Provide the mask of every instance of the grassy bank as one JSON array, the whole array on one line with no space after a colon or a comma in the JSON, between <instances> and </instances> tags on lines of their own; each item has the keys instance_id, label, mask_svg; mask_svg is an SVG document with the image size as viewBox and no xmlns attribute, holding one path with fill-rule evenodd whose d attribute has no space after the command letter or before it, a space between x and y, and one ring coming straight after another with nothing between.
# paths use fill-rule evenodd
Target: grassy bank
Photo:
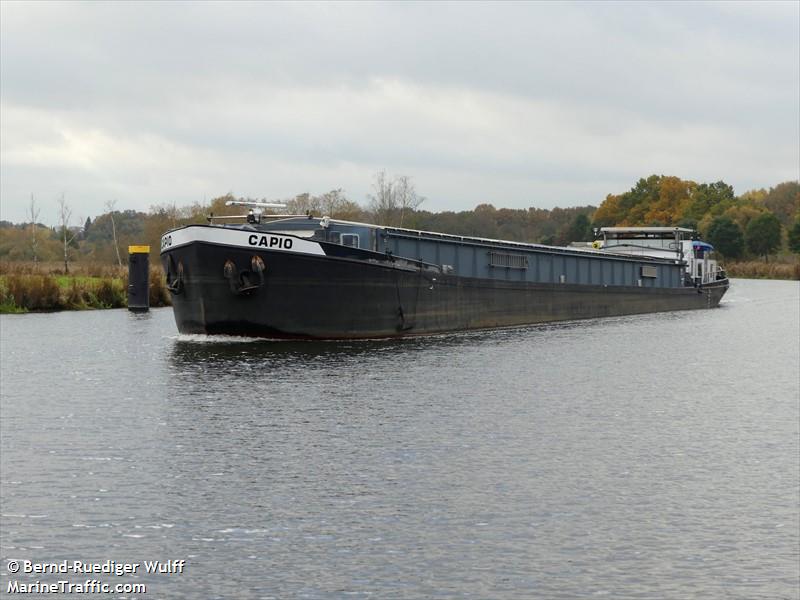
<instances>
[{"instance_id":1,"label":"grassy bank","mask_svg":"<svg viewBox=\"0 0 800 600\"><path fill-rule=\"evenodd\" d=\"M800 280L800 263L796 263L776 262L766 263L762 261L744 261L742 262L734 262L725 264L726 271L729 277L734 278L769 279Z\"/></svg>"},{"instance_id":2,"label":"grassy bank","mask_svg":"<svg viewBox=\"0 0 800 600\"><path fill-rule=\"evenodd\" d=\"M1 263L0 268L0 313L21 313L33 311L84 310L89 309L122 308L127 307L127 269L94 265L71 267L70 273L66 274L56 266L45 263ZM163 273L159 267L150 267L150 307L170 305L170 297L165 285Z\"/></svg>"}]
</instances>

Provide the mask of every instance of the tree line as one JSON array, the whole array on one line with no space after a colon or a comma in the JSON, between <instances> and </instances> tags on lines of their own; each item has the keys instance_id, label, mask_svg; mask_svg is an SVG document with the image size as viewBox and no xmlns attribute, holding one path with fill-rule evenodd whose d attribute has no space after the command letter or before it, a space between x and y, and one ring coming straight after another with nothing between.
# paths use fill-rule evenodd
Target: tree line
<instances>
[{"instance_id":1,"label":"tree line","mask_svg":"<svg viewBox=\"0 0 800 600\"><path fill-rule=\"evenodd\" d=\"M594 228L617 225L682 226L696 229L728 259L768 256L782 250L800 254L800 183L796 181L783 182L770 189L751 190L737 197L732 187L722 181L701 184L671 176L654 175L641 179L627 192L609 195L597 207L592 205L547 209L532 207L522 209L496 208L492 203L481 203L472 210L433 212L422 209L426 199L417 192L413 180L407 176L390 177L384 171L375 174L372 190L363 205L349 199L341 188L317 195L303 193L283 200L287 207L273 212L320 216L447 233L563 246L574 241L592 241ZM31 197L28 222L20 224L0 220L0 261L63 262L67 272L71 261L122 265L128 245L150 244L153 259L157 259L161 235L169 229L183 225L207 222L208 216L228 216L242 214L243 208L225 205L229 200L266 200L236 197L230 192L207 202L178 207L174 204L154 205L148 211L118 210L113 202L106 203L106 212L79 224L71 222L72 212L63 195L58 201L60 224L52 228L39 223L40 206Z\"/></svg>"},{"instance_id":2,"label":"tree line","mask_svg":"<svg viewBox=\"0 0 800 600\"><path fill-rule=\"evenodd\" d=\"M750 190L736 197L732 187L723 181L712 183L698 183L672 176L652 176L640 179L629 191L617 195L609 194L593 215L594 226L632 225L681 226L695 229L726 258L762 257L766 258L784 248L791 252L800 253L800 181L783 182L769 189Z\"/></svg>"}]
</instances>

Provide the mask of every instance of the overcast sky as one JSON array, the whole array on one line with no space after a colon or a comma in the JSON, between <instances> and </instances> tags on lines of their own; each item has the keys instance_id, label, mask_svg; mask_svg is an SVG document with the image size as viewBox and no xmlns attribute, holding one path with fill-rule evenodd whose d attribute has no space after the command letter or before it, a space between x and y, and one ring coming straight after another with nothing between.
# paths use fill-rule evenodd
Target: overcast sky
<instances>
[{"instance_id":1,"label":"overcast sky","mask_svg":"<svg viewBox=\"0 0 800 600\"><path fill-rule=\"evenodd\" d=\"M800 177L800 2L773 3L543 3L173 3L162 2L16 3L4 1L0 5L0 218L22 223L32 193L42 208L40 221L55 224L57 198L63 191L77 218L99 215L106 201L117 200L117 207L144 210L155 204L188 204L226 194L275 199L342 188L350 199L364 204L376 171L412 177L429 210L463 210L487 201L498 207L543 207L599 204L607 194L628 190L639 177L655 173L702 181L725 180L739 193Z\"/></svg>"}]
</instances>

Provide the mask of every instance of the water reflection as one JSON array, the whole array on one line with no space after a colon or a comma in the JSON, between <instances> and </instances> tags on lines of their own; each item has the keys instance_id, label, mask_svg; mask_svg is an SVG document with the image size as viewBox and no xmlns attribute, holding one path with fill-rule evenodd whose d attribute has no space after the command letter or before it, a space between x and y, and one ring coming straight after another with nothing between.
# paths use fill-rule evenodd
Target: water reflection
<instances>
[{"instance_id":1,"label":"water reflection","mask_svg":"<svg viewBox=\"0 0 800 600\"><path fill-rule=\"evenodd\" d=\"M391 355L405 355L412 358L422 353L448 351L485 345L493 345L523 342L536 343L544 336L577 332L583 333L622 326L635 321L653 318L652 314L611 318L538 324L515 327L381 340L327 341L296 341L238 338L230 336L179 335L173 339L170 351L170 363L175 370L192 369L200 364L218 373L230 367L251 365L292 368L301 362L305 368L345 366L357 359L369 359ZM679 319L685 318L685 313L670 313L657 318Z\"/></svg>"},{"instance_id":2,"label":"water reflection","mask_svg":"<svg viewBox=\"0 0 800 600\"><path fill-rule=\"evenodd\" d=\"M297 360L312 360L321 358L332 359L370 354L392 348L397 342L386 341L346 342L331 343L323 342L250 340L246 339L234 340L224 338L216 339L210 336L202 340L176 338L173 344L170 358L174 367L179 368L205 362L213 368L214 364L226 364L230 362L260 362L279 363Z\"/></svg>"}]
</instances>

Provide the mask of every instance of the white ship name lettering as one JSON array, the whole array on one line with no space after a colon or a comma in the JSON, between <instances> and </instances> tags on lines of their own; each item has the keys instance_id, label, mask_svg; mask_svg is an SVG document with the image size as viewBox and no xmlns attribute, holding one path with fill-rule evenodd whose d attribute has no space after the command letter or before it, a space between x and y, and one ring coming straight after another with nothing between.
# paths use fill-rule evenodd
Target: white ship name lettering
<instances>
[{"instance_id":1,"label":"white ship name lettering","mask_svg":"<svg viewBox=\"0 0 800 600\"><path fill-rule=\"evenodd\" d=\"M249 236L249 244L254 246L283 249L287 250L292 248L293 242L292 238L281 238L273 236L253 234Z\"/></svg>"}]
</instances>

